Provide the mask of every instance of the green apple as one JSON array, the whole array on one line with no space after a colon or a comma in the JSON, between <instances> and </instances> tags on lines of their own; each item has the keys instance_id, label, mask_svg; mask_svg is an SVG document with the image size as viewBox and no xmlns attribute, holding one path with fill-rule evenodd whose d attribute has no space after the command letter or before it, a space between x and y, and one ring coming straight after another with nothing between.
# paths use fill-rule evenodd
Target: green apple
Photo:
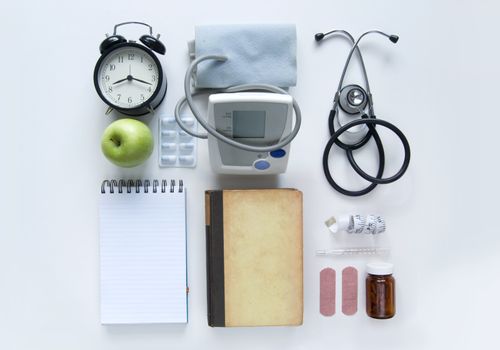
<instances>
[{"instance_id":1,"label":"green apple","mask_svg":"<svg viewBox=\"0 0 500 350\"><path fill-rule=\"evenodd\" d=\"M109 125L105 130L101 142L101 149L106 158L116 165L123 167L133 167L142 164L152 153L154 143L152 133L148 126L141 122L134 119L127 118L118 120Z\"/></svg>"}]
</instances>

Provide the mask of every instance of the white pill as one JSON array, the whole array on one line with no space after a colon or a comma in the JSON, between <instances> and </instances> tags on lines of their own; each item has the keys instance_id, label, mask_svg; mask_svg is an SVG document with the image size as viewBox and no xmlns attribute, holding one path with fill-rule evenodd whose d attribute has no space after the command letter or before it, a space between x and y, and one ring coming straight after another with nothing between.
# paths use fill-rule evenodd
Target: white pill
<instances>
[{"instance_id":1,"label":"white pill","mask_svg":"<svg viewBox=\"0 0 500 350\"><path fill-rule=\"evenodd\" d=\"M163 149L173 151L171 150L176 150L177 146L176 143L164 142L166 143L162 143L162 147Z\"/></svg>"},{"instance_id":2,"label":"white pill","mask_svg":"<svg viewBox=\"0 0 500 350\"><path fill-rule=\"evenodd\" d=\"M174 130L163 130L162 133L163 136L167 137L172 138L176 137L176 131Z\"/></svg>"},{"instance_id":3,"label":"white pill","mask_svg":"<svg viewBox=\"0 0 500 350\"><path fill-rule=\"evenodd\" d=\"M193 163L194 159L193 156L179 156L179 161L183 164Z\"/></svg>"},{"instance_id":4,"label":"white pill","mask_svg":"<svg viewBox=\"0 0 500 350\"><path fill-rule=\"evenodd\" d=\"M190 138L188 139L192 138L192 136L188 134L188 133L183 130L179 130L179 136L185 138Z\"/></svg>"},{"instance_id":5,"label":"white pill","mask_svg":"<svg viewBox=\"0 0 500 350\"><path fill-rule=\"evenodd\" d=\"M171 117L167 117L162 120L163 126L170 127L176 122L175 118Z\"/></svg>"},{"instance_id":6,"label":"white pill","mask_svg":"<svg viewBox=\"0 0 500 350\"><path fill-rule=\"evenodd\" d=\"M165 155L161 157L162 161L168 164L174 164L176 162L177 158L176 156L172 155L166 156L168 155Z\"/></svg>"},{"instance_id":7,"label":"white pill","mask_svg":"<svg viewBox=\"0 0 500 350\"><path fill-rule=\"evenodd\" d=\"M182 118L182 122L187 126L191 126L190 127L194 125L194 119L190 117L184 117L186 118Z\"/></svg>"},{"instance_id":8,"label":"white pill","mask_svg":"<svg viewBox=\"0 0 500 350\"><path fill-rule=\"evenodd\" d=\"M192 143L180 143L179 146L180 150L190 151L194 149L194 144Z\"/></svg>"}]
</instances>

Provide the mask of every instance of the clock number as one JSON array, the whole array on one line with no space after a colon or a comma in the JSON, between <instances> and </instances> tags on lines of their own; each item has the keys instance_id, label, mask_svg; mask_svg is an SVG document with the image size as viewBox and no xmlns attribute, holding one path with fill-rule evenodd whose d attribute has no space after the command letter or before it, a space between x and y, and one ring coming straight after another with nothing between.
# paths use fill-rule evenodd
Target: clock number
<instances>
[{"instance_id":1,"label":"clock number","mask_svg":"<svg viewBox=\"0 0 500 350\"><path fill-rule=\"evenodd\" d=\"M128 60L134 60L134 54L128 54Z\"/></svg>"},{"instance_id":2,"label":"clock number","mask_svg":"<svg viewBox=\"0 0 500 350\"><path fill-rule=\"evenodd\" d=\"M108 75L106 75L105 78L106 81L109 81L110 80L110 76Z\"/></svg>"},{"instance_id":3,"label":"clock number","mask_svg":"<svg viewBox=\"0 0 500 350\"><path fill-rule=\"evenodd\" d=\"M145 100L145 97L142 93L140 97L142 102L143 101Z\"/></svg>"},{"instance_id":4,"label":"clock number","mask_svg":"<svg viewBox=\"0 0 500 350\"><path fill-rule=\"evenodd\" d=\"M155 82L156 81L156 77L154 74L152 77L152 81Z\"/></svg>"},{"instance_id":5,"label":"clock number","mask_svg":"<svg viewBox=\"0 0 500 350\"><path fill-rule=\"evenodd\" d=\"M108 88L108 92L110 92L110 94L113 90L112 86L109 86Z\"/></svg>"},{"instance_id":6,"label":"clock number","mask_svg":"<svg viewBox=\"0 0 500 350\"><path fill-rule=\"evenodd\" d=\"M132 103L132 97L128 97L128 103Z\"/></svg>"},{"instance_id":7,"label":"clock number","mask_svg":"<svg viewBox=\"0 0 500 350\"><path fill-rule=\"evenodd\" d=\"M148 70L151 71L153 70L153 64L149 64L148 66Z\"/></svg>"},{"instance_id":8,"label":"clock number","mask_svg":"<svg viewBox=\"0 0 500 350\"><path fill-rule=\"evenodd\" d=\"M147 91L150 92L151 92L152 88L151 90L151 87L148 87Z\"/></svg>"},{"instance_id":9,"label":"clock number","mask_svg":"<svg viewBox=\"0 0 500 350\"><path fill-rule=\"evenodd\" d=\"M116 69L116 66L113 64L112 63L109 67L109 70L112 71Z\"/></svg>"},{"instance_id":10,"label":"clock number","mask_svg":"<svg viewBox=\"0 0 500 350\"><path fill-rule=\"evenodd\" d=\"M121 95L122 94L117 94L117 100L120 101Z\"/></svg>"},{"instance_id":11,"label":"clock number","mask_svg":"<svg viewBox=\"0 0 500 350\"><path fill-rule=\"evenodd\" d=\"M143 63L144 57L145 56L141 56L141 63Z\"/></svg>"},{"instance_id":12,"label":"clock number","mask_svg":"<svg viewBox=\"0 0 500 350\"><path fill-rule=\"evenodd\" d=\"M118 56L118 63L123 63L123 56Z\"/></svg>"}]
</instances>

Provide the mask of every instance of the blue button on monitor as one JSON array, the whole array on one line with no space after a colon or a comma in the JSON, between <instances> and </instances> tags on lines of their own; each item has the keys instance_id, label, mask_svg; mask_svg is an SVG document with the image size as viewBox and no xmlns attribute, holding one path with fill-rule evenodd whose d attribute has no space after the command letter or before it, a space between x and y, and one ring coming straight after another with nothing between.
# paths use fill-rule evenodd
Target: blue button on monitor
<instances>
[{"instance_id":1,"label":"blue button on monitor","mask_svg":"<svg viewBox=\"0 0 500 350\"><path fill-rule=\"evenodd\" d=\"M285 156L286 155L286 151L283 149L279 149L270 152L271 157L276 158L281 158Z\"/></svg>"},{"instance_id":2,"label":"blue button on monitor","mask_svg":"<svg viewBox=\"0 0 500 350\"><path fill-rule=\"evenodd\" d=\"M265 170L269 168L270 167L270 163L268 161L264 160L259 160L254 163L254 167L258 170Z\"/></svg>"}]
</instances>

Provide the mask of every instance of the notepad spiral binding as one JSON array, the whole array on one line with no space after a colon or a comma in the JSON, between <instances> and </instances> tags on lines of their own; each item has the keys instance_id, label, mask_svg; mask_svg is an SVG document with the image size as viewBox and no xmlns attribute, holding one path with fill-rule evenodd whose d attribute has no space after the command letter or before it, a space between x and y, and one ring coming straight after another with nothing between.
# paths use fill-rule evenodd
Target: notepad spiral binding
<instances>
[{"instance_id":1,"label":"notepad spiral binding","mask_svg":"<svg viewBox=\"0 0 500 350\"><path fill-rule=\"evenodd\" d=\"M101 193L105 194L108 187L109 193L115 193L115 189L118 193L122 193L125 191L128 193L132 193L132 190L135 189L135 193L140 193L142 188L143 193L149 193L151 186L151 192L156 193L160 192L163 193L167 192L167 188L172 194L177 187L178 188L178 192L182 193L184 189L183 180L179 180L178 186L176 186L176 180L170 180L170 186L168 186L168 181L164 179L161 182L161 186L159 180L155 179L151 182L151 181L147 179L143 181L141 180L130 180L126 181L122 179L117 181L118 180L103 180L101 187Z\"/></svg>"}]
</instances>

